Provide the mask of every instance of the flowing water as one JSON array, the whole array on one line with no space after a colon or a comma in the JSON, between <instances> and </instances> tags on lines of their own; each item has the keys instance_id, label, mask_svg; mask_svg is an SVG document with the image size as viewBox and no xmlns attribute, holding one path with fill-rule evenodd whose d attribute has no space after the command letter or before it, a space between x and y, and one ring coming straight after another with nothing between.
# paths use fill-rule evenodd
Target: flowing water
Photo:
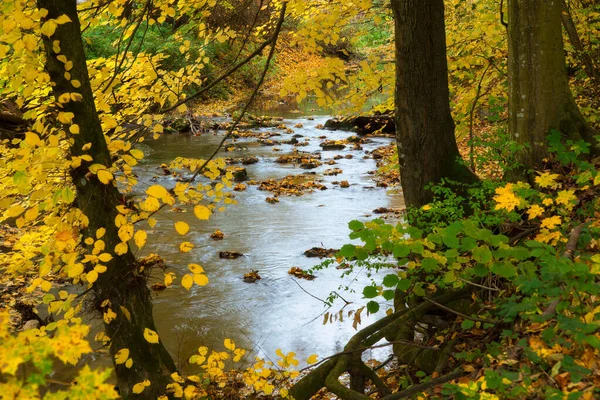
<instances>
[{"instance_id":1,"label":"flowing water","mask_svg":"<svg viewBox=\"0 0 600 400\"><path fill-rule=\"evenodd\" d=\"M287 272L292 267L309 268L319 263L318 259L305 257L302 252L313 247L338 248L349 241L347 223L354 219L365 220L376 217L371 212L378 207L401 207L401 195L386 195L386 189L377 188L368 172L377 168L373 159L364 159L365 152L389 143L390 138L374 138L360 150L321 151L318 137L324 135L333 140L348 138L353 133L315 129L316 124L325 124L326 116L316 116L313 121L304 117L282 120L289 128L301 122L303 128L294 128L294 134L299 134L310 140L310 145L298 149L307 152L322 151L322 162L336 155L353 154L353 159L339 159L337 165L323 165L313 170L329 189L292 197L281 196L278 204L265 203L265 198L273 194L249 185L245 192L235 192L238 204L229 206L225 212L214 214L209 221L198 221L190 210L186 213L161 212L157 217L158 223L150 235L143 253L156 252L166 258L170 270L181 276L186 272L188 263L198 263L204 268L211 282L206 287L195 286L189 291L177 285L157 294L154 300L154 314L160 336L185 371L185 360L202 345L221 351L225 337L233 339L237 345L252 350L260 356L275 357L275 350L294 351L301 360L314 353L324 356L340 351L354 332L351 321L324 324L322 315L327 309L319 299L324 299L341 285L348 286L357 293L339 292L345 299L354 303L345 308L345 312L364 304L361 293L368 279L362 275L340 278L341 271L331 268L317 272L315 281L295 280ZM204 158L212 152L223 136L222 132L195 137L184 135L164 135L157 141L150 141L142 147L147 156L137 170L142 189L154 183L150 179L159 174L158 183L168 187L175 185L174 177L160 175L157 167L179 156ZM249 179L261 180L308 172L293 165L276 163L275 158L293 151L293 145L275 146L282 151L274 152L273 147L258 145L254 138L236 140L236 148L247 148L223 154L229 157L257 156L259 163L246 166ZM173 221L185 220L192 228L185 239L174 232ZM254 283L244 283L242 276L254 268L263 278ZM219 259L219 251L236 251L245 254L236 260ZM191 242L196 246L190 253L179 253L177 247L183 239ZM343 173L337 176L322 176L324 169L335 167L342 169ZM226 236L222 241L211 240L208 236L219 228ZM340 188L330 182L348 180L350 188ZM329 312L339 311L345 304L339 298ZM272 139L289 140L293 134L283 134ZM261 131L283 132L274 128L262 128ZM363 325L373 317L363 319Z\"/></svg>"}]
</instances>

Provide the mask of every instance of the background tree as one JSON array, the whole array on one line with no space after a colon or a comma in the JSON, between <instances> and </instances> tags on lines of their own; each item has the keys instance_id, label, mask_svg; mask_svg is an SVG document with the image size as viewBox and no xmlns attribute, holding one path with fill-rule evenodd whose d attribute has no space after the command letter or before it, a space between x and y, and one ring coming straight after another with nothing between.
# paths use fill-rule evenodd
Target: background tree
<instances>
[{"instance_id":1,"label":"background tree","mask_svg":"<svg viewBox=\"0 0 600 400\"><path fill-rule=\"evenodd\" d=\"M526 146L519 154L519 160L527 170L531 170L548 156L546 135L552 130L560 131L564 136L576 140L582 139L591 144L597 152L597 143L594 138L595 132L584 119L572 96L569 86L566 67L561 24L561 2L508 0L509 30L509 131L515 141Z\"/></svg>"},{"instance_id":2,"label":"background tree","mask_svg":"<svg viewBox=\"0 0 600 400\"><path fill-rule=\"evenodd\" d=\"M395 27L396 65L395 104L396 134L402 186L405 202L408 207L422 206L432 199L432 194L424 189L427 184L436 183L445 178L461 182L473 182L477 179L470 170L461 162L454 132L455 125L450 112L444 14L444 2L440 0L424 3L408 0L392 0L391 5L394 15Z\"/></svg>"}]
</instances>

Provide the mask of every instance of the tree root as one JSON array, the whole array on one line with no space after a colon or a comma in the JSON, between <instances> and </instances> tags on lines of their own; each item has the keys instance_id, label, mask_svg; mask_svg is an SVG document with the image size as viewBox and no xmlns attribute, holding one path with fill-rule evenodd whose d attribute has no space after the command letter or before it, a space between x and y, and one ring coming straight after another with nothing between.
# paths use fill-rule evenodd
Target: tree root
<instances>
[{"instance_id":1,"label":"tree root","mask_svg":"<svg viewBox=\"0 0 600 400\"><path fill-rule=\"evenodd\" d=\"M288 393L297 400L307 400L323 387L345 400L366 400L370 398L364 394L365 383L368 379L375 385L385 400L404 398L413 394L464 375L462 371L449 374L422 384L412 386L402 392L391 394L391 391L377 375L375 371L362 362L362 353L373 346L383 338L395 338L394 349L395 354L400 347L409 347L413 349L420 346L411 346L410 342L398 337L397 332L406 331L406 327L412 328L417 322L438 304L446 304L452 301L467 297L470 292L464 289L457 291L448 291L437 296L432 299L435 303L424 301L415 307L408 309L402 309L383 318L357 332L348 342L343 352L325 361L295 384ZM339 378L344 372L349 372L351 377L350 389L340 383ZM448 355L455 345L447 346L440 354ZM409 356L414 359L419 352L412 351ZM436 368L441 364L437 361ZM428 349L434 351L438 349Z\"/></svg>"}]
</instances>

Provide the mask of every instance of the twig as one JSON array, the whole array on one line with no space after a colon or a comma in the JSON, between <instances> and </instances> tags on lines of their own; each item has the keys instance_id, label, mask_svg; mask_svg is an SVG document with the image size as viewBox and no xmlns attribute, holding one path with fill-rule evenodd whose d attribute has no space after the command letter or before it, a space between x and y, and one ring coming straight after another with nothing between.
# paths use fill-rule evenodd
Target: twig
<instances>
[{"instance_id":1,"label":"twig","mask_svg":"<svg viewBox=\"0 0 600 400\"><path fill-rule=\"evenodd\" d=\"M457 315L465 319L488 324L496 324L500 321L496 320L490 320L482 319L475 317L469 316L458 311L454 310L439 303L431 299L427 298L425 298L425 300L447 311Z\"/></svg>"},{"instance_id":2,"label":"twig","mask_svg":"<svg viewBox=\"0 0 600 400\"><path fill-rule=\"evenodd\" d=\"M181 100L172 106L161 112L166 113L175 109L181 105L186 103L211 89L226 78L260 54L266 48L270 45L274 48L282 26L285 15L287 4L287 2L283 2L281 12L274 33L269 39L264 42L253 52L244 59L226 71L208 85L186 98ZM258 88L261 85L257 85Z\"/></svg>"},{"instance_id":3,"label":"twig","mask_svg":"<svg viewBox=\"0 0 600 400\"><path fill-rule=\"evenodd\" d=\"M457 277L457 279L465 283L481 288L487 290L500 292L502 290L498 289L499 288L485 286L477 283L466 280L459 277Z\"/></svg>"},{"instance_id":4,"label":"twig","mask_svg":"<svg viewBox=\"0 0 600 400\"><path fill-rule=\"evenodd\" d=\"M326 301L319 298L310 293L303 288L295 279L291 278L292 281L303 291L307 294L315 299L320 301L326 305L329 305Z\"/></svg>"},{"instance_id":5,"label":"twig","mask_svg":"<svg viewBox=\"0 0 600 400\"><path fill-rule=\"evenodd\" d=\"M264 81L272 59L274 55L277 41L285 16L287 3L283 3L281 12L273 35L271 39L264 43L271 44L271 48L267 58L266 63L259 80L249 99L244 106L238 117L229 128L225 136L210 156L203 163L189 180L191 183L204 168L215 156L229 138L245 114L250 105L258 93L259 89ZM210 85L204 89L208 88L220 79L225 77L223 75ZM164 112L166 112L174 108L179 104L184 104L180 102L177 104ZM230 70L230 74L233 72L239 67L235 67ZM186 101L191 99L194 95L189 98ZM266 48L266 44L263 48Z\"/></svg>"}]
</instances>

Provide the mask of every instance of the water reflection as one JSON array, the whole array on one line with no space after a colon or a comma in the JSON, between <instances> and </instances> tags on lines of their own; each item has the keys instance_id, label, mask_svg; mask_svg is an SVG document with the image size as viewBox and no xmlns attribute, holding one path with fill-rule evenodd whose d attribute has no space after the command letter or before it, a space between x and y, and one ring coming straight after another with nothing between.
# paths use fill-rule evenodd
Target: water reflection
<instances>
[{"instance_id":1,"label":"water reflection","mask_svg":"<svg viewBox=\"0 0 600 400\"><path fill-rule=\"evenodd\" d=\"M314 352L324 357L340 350L354 331L348 322L323 325L321 315L325 310L323 303L313 297L324 299L342 283L359 292L342 294L347 300L362 303L360 292L367 281L362 275L353 284L349 278L340 279L340 271L330 269L318 272L315 281L297 281L302 288L295 283L287 272L292 266L309 268L319 261L302 256L304 251L315 246L338 248L348 242L348 222L353 219L366 219L376 207L400 207L400 197L386 195L385 189L376 188L367 172L376 168L373 159L363 159L365 150L370 151L390 141L385 138L374 138L371 143L363 145L363 150L322 151L323 159L352 153L353 159L341 158L335 167L343 169L343 174L336 176L323 176L323 183L330 189L296 197L280 197L280 204L265 203L265 198L272 195L251 185L246 192L236 193L239 204L213 216L209 222L199 222L192 213L162 213L157 216L158 222L143 253L159 252L179 276L186 272L188 263L196 262L203 266L210 279L209 285L188 290L173 286L155 297L155 317L161 337L170 351L186 359L201 345L222 350L223 338L232 338L238 345L255 349L259 355L274 357L275 349L294 351L303 359ZM157 174L157 166L178 156L202 158L211 152L222 138L221 134L210 134L199 137L179 135L164 136L155 142L149 141L144 149L147 157L138 170L142 189L154 183L149 180ZM294 166L275 163L276 158L293 150L292 145L280 145L281 152L274 152L271 146L247 146L249 150L226 153L229 157L256 156L261 160L256 164L246 166L250 179L260 180L307 172ZM303 151L320 151L318 136L327 135L329 139L342 139L352 135L348 132L317 130L315 126L324 123L327 117L317 116L312 120L301 118L283 121L289 128L300 122L304 126L293 130L310 140L310 145L299 149ZM176 251L181 238L173 231L173 222L179 220L187 221L192 228L188 239L196 246L192 252L183 254ZM263 279L251 284L242 282L242 275L252 269L258 269ZM237 251L246 255L236 260L223 260L218 257L219 251ZM208 236L218 228L225 233L225 240L213 241ZM330 184L335 180L346 180L352 185L345 189ZM167 187L175 184L171 177L159 177L159 182ZM314 170L319 175L331 165L323 165ZM329 311L338 311L344 304L340 301ZM242 148L253 139L239 139ZM281 139L288 140L292 134L284 135Z\"/></svg>"}]
</instances>

